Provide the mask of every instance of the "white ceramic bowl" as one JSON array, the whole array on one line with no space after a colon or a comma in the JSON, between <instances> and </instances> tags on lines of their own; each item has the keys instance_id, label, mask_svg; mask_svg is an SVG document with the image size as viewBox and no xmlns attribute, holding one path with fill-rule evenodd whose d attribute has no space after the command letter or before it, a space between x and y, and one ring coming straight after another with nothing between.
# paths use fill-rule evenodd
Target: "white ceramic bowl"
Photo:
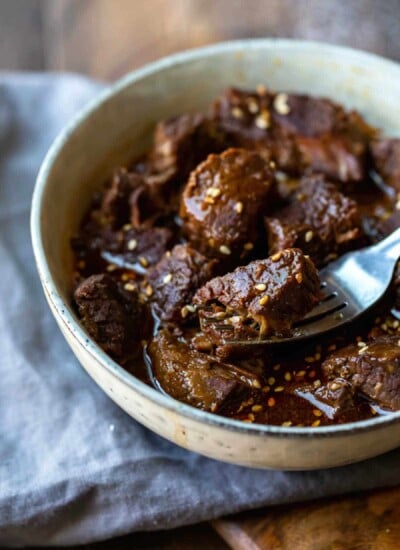
<instances>
[{"instance_id":1,"label":"white ceramic bowl","mask_svg":"<svg viewBox=\"0 0 400 550\"><path fill-rule=\"evenodd\" d=\"M111 172L112 167L142 153L149 145L151 132L157 120L192 110L203 111L226 86L253 88L261 82L274 89L325 96L358 110L370 121L390 134L400 134L400 68L397 64L370 54L326 44L284 40L247 40L220 44L168 57L132 73L110 88L78 115L54 142L39 172L33 199L31 225L33 244L38 270L47 300L62 332L81 364L104 391L133 418L157 433L183 447L220 460L249 466L285 469L310 469L335 466L362 460L392 449L400 444L400 413L342 425L316 428L292 428L249 424L216 416L196 409L165 396L135 378L106 355L81 327L71 307L70 252L69 240L76 230L93 192Z\"/></svg>"}]
</instances>

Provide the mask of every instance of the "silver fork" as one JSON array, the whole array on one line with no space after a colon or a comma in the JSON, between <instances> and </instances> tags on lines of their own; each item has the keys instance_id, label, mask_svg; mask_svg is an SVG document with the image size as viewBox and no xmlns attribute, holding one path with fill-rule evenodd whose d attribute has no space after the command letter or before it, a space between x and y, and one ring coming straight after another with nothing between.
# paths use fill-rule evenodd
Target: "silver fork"
<instances>
[{"instance_id":1,"label":"silver fork","mask_svg":"<svg viewBox=\"0 0 400 550\"><path fill-rule=\"evenodd\" d=\"M245 340L229 340L229 325L214 324L215 329L223 331L224 341L229 344L240 345L280 344L287 342L295 342L317 336L346 324L352 322L378 302L387 291L392 279L395 266L400 256L400 227L387 237L375 245L353 252L348 253L326 267L319 272L323 297L319 304L300 321L294 325L291 337L275 337Z\"/></svg>"}]
</instances>

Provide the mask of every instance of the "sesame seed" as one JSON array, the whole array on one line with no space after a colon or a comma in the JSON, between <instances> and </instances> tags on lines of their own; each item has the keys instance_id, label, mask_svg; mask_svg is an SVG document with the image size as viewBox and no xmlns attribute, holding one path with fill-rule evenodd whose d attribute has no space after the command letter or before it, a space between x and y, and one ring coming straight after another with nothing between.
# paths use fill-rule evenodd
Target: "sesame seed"
<instances>
[{"instance_id":1,"label":"sesame seed","mask_svg":"<svg viewBox=\"0 0 400 550\"><path fill-rule=\"evenodd\" d=\"M239 201L235 204L235 208L236 212L240 214L241 212L242 214L243 208L243 203Z\"/></svg>"},{"instance_id":2,"label":"sesame seed","mask_svg":"<svg viewBox=\"0 0 400 550\"><path fill-rule=\"evenodd\" d=\"M306 371L305 370L301 370L297 372L296 375L298 377L304 377L306 373Z\"/></svg>"},{"instance_id":3,"label":"sesame seed","mask_svg":"<svg viewBox=\"0 0 400 550\"><path fill-rule=\"evenodd\" d=\"M132 239L128 241L127 246L128 250L132 251L136 249L137 245L137 241L136 239Z\"/></svg>"},{"instance_id":4,"label":"sesame seed","mask_svg":"<svg viewBox=\"0 0 400 550\"><path fill-rule=\"evenodd\" d=\"M243 118L243 111L238 107L233 107L231 111L232 116L235 118Z\"/></svg>"},{"instance_id":5,"label":"sesame seed","mask_svg":"<svg viewBox=\"0 0 400 550\"><path fill-rule=\"evenodd\" d=\"M127 283L124 285L124 289L130 292L134 291L135 289L135 285L131 283Z\"/></svg>"},{"instance_id":6,"label":"sesame seed","mask_svg":"<svg viewBox=\"0 0 400 550\"><path fill-rule=\"evenodd\" d=\"M250 113L254 114L258 112L259 108L258 104L256 100L252 98L248 98L247 103L248 109Z\"/></svg>"},{"instance_id":7,"label":"sesame seed","mask_svg":"<svg viewBox=\"0 0 400 550\"><path fill-rule=\"evenodd\" d=\"M396 329L400 326L400 322L398 320L394 320L393 323L393 325L392 325L394 329Z\"/></svg>"},{"instance_id":8,"label":"sesame seed","mask_svg":"<svg viewBox=\"0 0 400 550\"><path fill-rule=\"evenodd\" d=\"M189 312L187 308L187 306L183 306L181 309L181 314L182 318L186 318L188 316Z\"/></svg>"},{"instance_id":9,"label":"sesame seed","mask_svg":"<svg viewBox=\"0 0 400 550\"><path fill-rule=\"evenodd\" d=\"M252 382L252 386L256 388L261 388L261 384L260 384L259 380L255 379Z\"/></svg>"},{"instance_id":10,"label":"sesame seed","mask_svg":"<svg viewBox=\"0 0 400 550\"><path fill-rule=\"evenodd\" d=\"M265 110L264 110L256 117L255 121L255 125L260 129L265 129L269 128L270 124L270 115L269 111Z\"/></svg>"},{"instance_id":11,"label":"sesame seed","mask_svg":"<svg viewBox=\"0 0 400 550\"><path fill-rule=\"evenodd\" d=\"M321 353L317 352L315 355L315 360L317 361L321 359Z\"/></svg>"},{"instance_id":12,"label":"sesame seed","mask_svg":"<svg viewBox=\"0 0 400 550\"><path fill-rule=\"evenodd\" d=\"M269 167L273 170L277 169L276 168L276 162L274 160L270 160L269 163Z\"/></svg>"},{"instance_id":13,"label":"sesame seed","mask_svg":"<svg viewBox=\"0 0 400 550\"><path fill-rule=\"evenodd\" d=\"M283 427L288 427L292 426L292 421L285 421L280 425Z\"/></svg>"},{"instance_id":14,"label":"sesame seed","mask_svg":"<svg viewBox=\"0 0 400 550\"><path fill-rule=\"evenodd\" d=\"M224 319L227 315L227 312L225 311L222 311L215 313L214 317L218 320Z\"/></svg>"},{"instance_id":15,"label":"sesame seed","mask_svg":"<svg viewBox=\"0 0 400 550\"><path fill-rule=\"evenodd\" d=\"M142 257L140 257L139 260L140 264L144 267L148 267L149 263L147 259L148 258Z\"/></svg>"},{"instance_id":16,"label":"sesame seed","mask_svg":"<svg viewBox=\"0 0 400 550\"><path fill-rule=\"evenodd\" d=\"M269 393L271 389L269 386L266 386L262 388L262 391L265 393Z\"/></svg>"},{"instance_id":17,"label":"sesame seed","mask_svg":"<svg viewBox=\"0 0 400 550\"><path fill-rule=\"evenodd\" d=\"M151 285L149 283L145 288L145 292L148 297L152 296L153 292L153 289Z\"/></svg>"},{"instance_id":18,"label":"sesame seed","mask_svg":"<svg viewBox=\"0 0 400 550\"><path fill-rule=\"evenodd\" d=\"M252 250L254 247L253 243L249 242L244 244L244 249L248 251Z\"/></svg>"},{"instance_id":19,"label":"sesame seed","mask_svg":"<svg viewBox=\"0 0 400 550\"><path fill-rule=\"evenodd\" d=\"M323 413L318 409L314 409L313 411L313 415L317 417L321 417Z\"/></svg>"},{"instance_id":20,"label":"sesame seed","mask_svg":"<svg viewBox=\"0 0 400 550\"><path fill-rule=\"evenodd\" d=\"M172 273L169 273L165 275L163 279L163 283L166 284L170 283L172 279Z\"/></svg>"},{"instance_id":21,"label":"sesame seed","mask_svg":"<svg viewBox=\"0 0 400 550\"><path fill-rule=\"evenodd\" d=\"M111 264L107 265L107 268L106 268L108 272L112 272L116 270L117 268L117 266L113 264Z\"/></svg>"},{"instance_id":22,"label":"sesame seed","mask_svg":"<svg viewBox=\"0 0 400 550\"><path fill-rule=\"evenodd\" d=\"M316 380L313 382L313 386L317 389L320 387L321 387L322 384L320 380Z\"/></svg>"},{"instance_id":23,"label":"sesame seed","mask_svg":"<svg viewBox=\"0 0 400 550\"><path fill-rule=\"evenodd\" d=\"M272 397L270 397L267 402L268 406L271 407L275 406L276 402L274 398Z\"/></svg>"},{"instance_id":24,"label":"sesame seed","mask_svg":"<svg viewBox=\"0 0 400 550\"><path fill-rule=\"evenodd\" d=\"M213 198L209 196L207 196L204 198L204 202L208 204L213 205L215 204L215 202Z\"/></svg>"},{"instance_id":25,"label":"sesame seed","mask_svg":"<svg viewBox=\"0 0 400 550\"><path fill-rule=\"evenodd\" d=\"M292 377L292 376L290 372L286 372L284 376L285 380L287 381L291 381Z\"/></svg>"},{"instance_id":26,"label":"sesame seed","mask_svg":"<svg viewBox=\"0 0 400 550\"><path fill-rule=\"evenodd\" d=\"M288 95L285 93L280 93L275 96L273 103L273 106L276 112L281 115L285 115L289 114L290 110L290 108L288 104Z\"/></svg>"},{"instance_id":27,"label":"sesame seed","mask_svg":"<svg viewBox=\"0 0 400 550\"><path fill-rule=\"evenodd\" d=\"M314 234L313 231L310 230L305 233L305 242L310 242L313 238Z\"/></svg>"},{"instance_id":28,"label":"sesame seed","mask_svg":"<svg viewBox=\"0 0 400 550\"><path fill-rule=\"evenodd\" d=\"M128 223L128 224L123 225L122 229L124 230L122 231L127 231L131 229L132 229L132 225Z\"/></svg>"},{"instance_id":29,"label":"sesame seed","mask_svg":"<svg viewBox=\"0 0 400 550\"><path fill-rule=\"evenodd\" d=\"M210 247L214 247L215 245L215 239L213 238L209 238L208 243Z\"/></svg>"},{"instance_id":30,"label":"sesame seed","mask_svg":"<svg viewBox=\"0 0 400 550\"><path fill-rule=\"evenodd\" d=\"M253 405L251 410L254 412L261 412L263 409L262 405Z\"/></svg>"},{"instance_id":31,"label":"sesame seed","mask_svg":"<svg viewBox=\"0 0 400 550\"><path fill-rule=\"evenodd\" d=\"M209 187L211 188L207 189L206 194L214 198L216 198L221 195L221 191L219 188L213 187Z\"/></svg>"},{"instance_id":32,"label":"sesame seed","mask_svg":"<svg viewBox=\"0 0 400 550\"><path fill-rule=\"evenodd\" d=\"M306 357L305 358L305 362L310 363L314 362L315 360L314 356L308 356Z\"/></svg>"},{"instance_id":33,"label":"sesame seed","mask_svg":"<svg viewBox=\"0 0 400 550\"><path fill-rule=\"evenodd\" d=\"M318 427L320 425L321 421L320 420L316 420L310 425L313 427Z\"/></svg>"},{"instance_id":34,"label":"sesame seed","mask_svg":"<svg viewBox=\"0 0 400 550\"><path fill-rule=\"evenodd\" d=\"M366 346L366 343L363 341L359 341L357 344L358 347L362 347L361 348Z\"/></svg>"},{"instance_id":35,"label":"sesame seed","mask_svg":"<svg viewBox=\"0 0 400 550\"><path fill-rule=\"evenodd\" d=\"M229 247L225 245L221 245L219 248L219 250L222 254L229 255L231 254L231 251Z\"/></svg>"},{"instance_id":36,"label":"sesame seed","mask_svg":"<svg viewBox=\"0 0 400 550\"><path fill-rule=\"evenodd\" d=\"M262 307L263 306L267 304L269 300L269 296L268 295L264 295L261 299L260 297L259 303Z\"/></svg>"},{"instance_id":37,"label":"sesame seed","mask_svg":"<svg viewBox=\"0 0 400 550\"><path fill-rule=\"evenodd\" d=\"M255 289L259 291L265 291L267 287L266 284L262 283L260 283L255 285Z\"/></svg>"},{"instance_id":38,"label":"sesame seed","mask_svg":"<svg viewBox=\"0 0 400 550\"><path fill-rule=\"evenodd\" d=\"M130 275L127 273L123 273L121 277L121 280L124 281L128 281L130 279Z\"/></svg>"},{"instance_id":39,"label":"sesame seed","mask_svg":"<svg viewBox=\"0 0 400 550\"><path fill-rule=\"evenodd\" d=\"M385 324L384 322L381 326L382 330L387 331L388 329L386 322Z\"/></svg>"},{"instance_id":40,"label":"sesame seed","mask_svg":"<svg viewBox=\"0 0 400 550\"><path fill-rule=\"evenodd\" d=\"M276 381L274 377L270 377L269 379L268 377L268 383L271 387L275 382Z\"/></svg>"},{"instance_id":41,"label":"sesame seed","mask_svg":"<svg viewBox=\"0 0 400 550\"><path fill-rule=\"evenodd\" d=\"M273 370L275 371L279 371L281 367L281 365L279 364L277 364L273 366Z\"/></svg>"},{"instance_id":42,"label":"sesame seed","mask_svg":"<svg viewBox=\"0 0 400 550\"><path fill-rule=\"evenodd\" d=\"M362 354L368 350L368 346L366 346L364 347L359 349L358 354Z\"/></svg>"},{"instance_id":43,"label":"sesame seed","mask_svg":"<svg viewBox=\"0 0 400 550\"><path fill-rule=\"evenodd\" d=\"M186 306L188 311L191 313L195 313L197 308L196 307L195 305L187 304Z\"/></svg>"},{"instance_id":44,"label":"sesame seed","mask_svg":"<svg viewBox=\"0 0 400 550\"><path fill-rule=\"evenodd\" d=\"M248 420L252 422L256 419L255 418L254 414L250 413L248 415Z\"/></svg>"},{"instance_id":45,"label":"sesame seed","mask_svg":"<svg viewBox=\"0 0 400 550\"><path fill-rule=\"evenodd\" d=\"M279 261L282 257L282 252L277 252L277 253L271 256L271 260L274 262L275 262Z\"/></svg>"},{"instance_id":46,"label":"sesame seed","mask_svg":"<svg viewBox=\"0 0 400 550\"><path fill-rule=\"evenodd\" d=\"M211 412L215 412L217 409L217 403L213 402L210 407Z\"/></svg>"},{"instance_id":47,"label":"sesame seed","mask_svg":"<svg viewBox=\"0 0 400 550\"><path fill-rule=\"evenodd\" d=\"M284 391L284 387L282 386L279 386L275 387L274 391L277 392L282 392Z\"/></svg>"},{"instance_id":48,"label":"sesame seed","mask_svg":"<svg viewBox=\"0 0 400 550\"><path fill-rule=\"evenodd\" d=\"M256 88L256 91L259 96L265 96L267 92L267 88L262 84L258 84Z\"/></svg>"},{"instance_id":49,"label":"sesame seed","mask_svg":"<svg viewBox=\"0 0 400 550\"><path fill-rule=\"evenodd\" d=\"M339 384L335 382L334 382L330 384L330 389L334 391L339 389L341 388L341 384Z\"/></svg>"},{"instance_id":50,"label":"sesame seed","mask_svg":"<svg viewBox=\"0 0 400 550\"><path fill-rule=\"evenodd\" d=\"M301 284L303 280L303 277L301 273L296 273L295 277L297 282L299 283L297 284Z\"/></svg>"}]
</instances>

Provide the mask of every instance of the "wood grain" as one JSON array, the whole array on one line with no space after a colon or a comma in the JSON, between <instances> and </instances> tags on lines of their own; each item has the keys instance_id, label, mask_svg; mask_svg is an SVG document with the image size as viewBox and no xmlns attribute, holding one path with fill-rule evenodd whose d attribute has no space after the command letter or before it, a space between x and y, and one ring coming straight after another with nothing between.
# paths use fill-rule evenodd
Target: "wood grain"
<instances>
[{"instance_id":1,"label":"wood grain","mask_svg":"<svg viewBox=\"0 0 400 550\"><path fill-rule=\"evenodd\" d=\"M387 0L380 2L373 0L323 0L247 0L115 0L47 0L43 5L43 15L46 43L46 62L49 69L77 71L102 79L114 79L143 64L170 53L223 40L251 37L269 37L279 36L323 40L365 49L400 60L400 43L398 36L399 0ZM357 32L354 32L354 22L357 22Z\"/></svg>"},{"instance_id":2,"label":"wood grain","mask_svg":"<svg viewBox=\"0 0 400 550\"><path fill-rule=\"evenodd\" d=\"M309 550L394 550L400 547L400 487L363 494L288 506L281 506L244 514L230 518L219 520L213 523L215 529L230 545L235 550L290 550L294 549Z\"/></svg>"}]
</instances>

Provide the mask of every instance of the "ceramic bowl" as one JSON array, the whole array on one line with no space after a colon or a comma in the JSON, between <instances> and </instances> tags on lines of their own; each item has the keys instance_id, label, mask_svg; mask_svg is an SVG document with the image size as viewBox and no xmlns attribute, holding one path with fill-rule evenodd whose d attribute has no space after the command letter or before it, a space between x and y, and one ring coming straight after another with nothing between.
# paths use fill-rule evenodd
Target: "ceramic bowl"
<instances>
[{"instance_id":1,"label":"ceramic bowl","mask_svg":"<svg viewBox=\"0 0 400 550\"><path fill-rule=\"evenodd\" d=\"M31 225L34 250L39 274L48 303L66 340L82 365L94 380L119 406L140 423L180 446L223 461L254 467L288 469L311 469L336 466L362 460L392 449L400 444L400 413L342 425L316 428L286 427L251 424L220 417L196 409L163 395L128 373L101 350L80 325L71 306L71 255L69 240L74 233L94 191L106 179L114 166L132 159L149 146L152 129L159 119L193 110L203 111L225 87L232 86L251 88L262 82L272 89L325 96L361 112L369 122L383 129L389 135L400 134L400 65L367 53L320 43L265 39L223 43L175 55L153 63L130 74L104 92L75 118L56 140L47 155L39 173L33 199Z\"/></svg>"}]
</instances>

